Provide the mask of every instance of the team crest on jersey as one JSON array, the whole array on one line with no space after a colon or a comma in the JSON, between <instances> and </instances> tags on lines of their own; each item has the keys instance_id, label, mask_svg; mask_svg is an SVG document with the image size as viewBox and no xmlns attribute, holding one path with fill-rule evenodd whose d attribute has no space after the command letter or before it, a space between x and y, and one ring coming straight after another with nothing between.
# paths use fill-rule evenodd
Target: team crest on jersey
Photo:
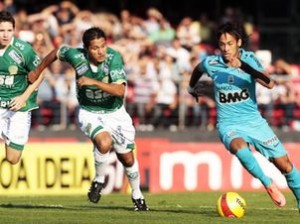
<instances>
[{"instance_id":1,"label":"team crest on jersey","mask_svg":"<svg viewBox=\"0 0 300 224\"><path fill-rule=\"evenodd\" d=\"M18 64L21 64L22 62L22 58L18 55L16 51L12 50L13 51L10 51L8 55Z\"/></svg>"},{"instance_id":2,"label":"team crest on jersey","mask_svg":"<svg viewBox=\"0 0 300 224\"><path fill-rule=\"evenodd\" d=\"M234 82L234 76L233 75L229 75L228 78L228 82L229 84L233 84Z\"/></svg>"},{"instance_id":3,"label":"team crest on jersey","mask_svg":"<svg viewBox=\"0 0 300 224\"><path fill-rule=\"evenodd\" d=\"M10 65L8 68L9 74L12 75L16 75L18 71L18 67L15 65Z\"/></svg>"}]
</instances>

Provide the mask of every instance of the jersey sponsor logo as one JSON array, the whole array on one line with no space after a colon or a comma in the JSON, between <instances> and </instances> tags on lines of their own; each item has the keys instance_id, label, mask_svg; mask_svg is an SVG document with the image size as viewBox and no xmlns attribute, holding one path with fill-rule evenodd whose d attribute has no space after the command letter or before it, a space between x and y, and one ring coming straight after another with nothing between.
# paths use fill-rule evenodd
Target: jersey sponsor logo
<instances>
[{"instance_id":1,"label":"jersey sponsor logo","mask_svg":"<svg viewBox=\"0 0 300 224\"><path fill-rule=\"evenodd\" d=\"M112 70L110 73L111 76L113 80L117 80L118 78L126 76L125 75L125 71L122 69L115 69L117 70Z\"/></svg>"},{"instance_id":2,"label":"jersey sponsor logo","mask_svg":"<svg viewBox=\"0 0 300 224\"><path fill-rule=\"evenodd\" d=\"M265 141L261 142L264 144L262 145L272 146L272 144L275 148L276 147L279 145L279 138L278 140L277 136L274 136L270 138Z\"/></svg>"},{"instance_id":3,"label":"jersey sponsor logo","mask_svg":"<svg viewBox=\"0 0 300 224\"><path fill-rule=\"evenodd\" d=\"M67 52L70 48L71 47L66 46L62 46L59 51L60 51L61 54L63 54Z\"/></svg>"},{"instance_id":4,"label":"jersey sponsor logo","mask_svg":"<svg viewBox=\"0 0 300 224\"><path fill-rule=\"evenodd\" d=\"M76 59L77 59L85 60L84 54L80 53L78 54L77 54L73 57Z\"/></svg>"},{"instance_id":5,"label":"jersey sponsor logo","mask_svg":"<svg viewBox=\"0 0 300 224\"><path fill-rule=\"evenodd\" d=\"M10 65L8 68L9 74L12 75L16 75L18 71L18 67L15 65Z\"/></svg>"},{"instance_id":6,"label":"jersey sponsor logo","mask_svg":"<svg viewBox=\"0 0 300 224\"><path fill-rule=\"evenodd\" d=\"M215 65L220 63L218 61L213 59L214 60L211 60L207 63L210 65Z\"/></svg>"},{"instance_id":7,"label":"jersey sponsor logo","mask_svg":"<svg viewBox=\"0 0 300 224\"><path fill-rule=\"evenodd\" d=\"M22 58L18 55L16 51L12 50L13 51L10 51L8 55L18 64L21 64L22 62Z\"/></svg>"},{"instance_id":8,"label":"jersey sponsor logo","mask_svg":"<svg viewBox=\"0 0 300 224\"><path fill-rule=\"evenodd\" d=\"M11 102L10 100L0 100L0 107L4 108L8 108Z\"/></svg>"},{"instance_id":9,"label":"jersey sponsor logo","mask_svg":"<svg viewBox=\"0 0 300 224\"><path fill-rule=\"evenodd\" d=\"M16 48L17 47L22 51L26 50L25 49L25 45L19 42L16 42L15 46L16 44Z\"/></svg>"},{"instance_id":10,"label":"jersey sponsor logo","mask_svg":"<svg viewBox=\"0 0 300 224\"><path fill-rule=\"evenodd\" d=\"M36 55L34 61L33 60L33 64L36 68L40 63L41 61L38 55Z\"/></svg>"},{"instance_id":11,"label":"jersey sponsor logo","mask_svg":"<svg viewBox=\"0 0 300 224\"><path fill-rule=\"evenodd\" d=\"M76 68L76 73L77 71L78 75L82 75L89 69L87 65L85 64L84 64L80 65L80 66Z\"/></svg>"},{"instance_id":12,"label":"jersey sponsor logo","mask_svg":"<svg viewBox=\"0 0 300 224\"><path fill-rule=\"evenodd\" d=\"M251 53L250 58L255 62L256 66L260 69L264 69L263 68L261 64L257 58L253 55Z\"/></svg>"},{"instance_id":13,"label":"jersey sponsor logo","mask_svg":"<svg viewBox=\"0 0 300 224\"><path fill-rule=\"evenodd\" d=\"M228 137L232 137L238 134L235 133L237 132L231 131L226 134Z\"/></svg>"},{"instance_id":14,"label":"jersey sponsor logo","mask_svg":"<svg viewBox=\"0 0 300 224\"><path fill-rule=\"evenodd\" d=\"M219 102L222 103L236 103L247 100L248 99L250 95L248 91L248 89L243 89L242 91L238 92L229 92L227 93L219 92Z\"/></svg>"}]
</instances>

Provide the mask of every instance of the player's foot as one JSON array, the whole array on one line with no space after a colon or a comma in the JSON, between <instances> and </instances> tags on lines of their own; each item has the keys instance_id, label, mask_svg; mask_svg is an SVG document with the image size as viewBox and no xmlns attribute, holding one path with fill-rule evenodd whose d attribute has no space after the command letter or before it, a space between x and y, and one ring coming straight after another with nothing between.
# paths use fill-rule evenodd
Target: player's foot
<instances>
[{"instance_id":1,"label":"player's foot","mask_svg":"<svg viewBox=\"0 0 300 224\"><path fill-rule=\"evenodd\" d=\"M89 201L97 204L101 197L101 191L104 186L104 183L100 183L100 182L93 181L90 187L89 191L87 195L89 200L91 200Z\"/></svg>"},{"instance_id":2,"label":"player's foot","mask_svg":"<svg viewBox=\"0 0 300 224\"><path fill-rule=\"evenodd\" d=\"M134 211L148 211L149 209L145 201L146 200L141 198L139 199L133 199L132 197L132 201L134 205Z\"/></svg>"},{"instance_id":3,"label":"player's foot","mask_svg":"<svg viewBox=\"0 0 300 224\"><path fill-rule=\"evenodd\" d=\"M273 182L270 186L266 187L266 190L269 195L270 196L272 200L275 204L276 205L280 207L284 206L286 204L286 200L285 197L280 191L274 183Z\"/></svg>"}]
</instances>

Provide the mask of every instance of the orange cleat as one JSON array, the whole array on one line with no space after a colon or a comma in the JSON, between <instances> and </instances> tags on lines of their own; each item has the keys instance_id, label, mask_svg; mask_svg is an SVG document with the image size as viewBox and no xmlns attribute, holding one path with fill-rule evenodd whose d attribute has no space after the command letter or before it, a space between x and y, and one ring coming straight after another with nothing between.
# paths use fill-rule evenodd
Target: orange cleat
<instances>
[{"instance_id":1,"label":"orange cleat","mask_svg":"<svg viewBox=\"0 0 300 224\"><path fill-rule=\"evenodd\" d=\"M282 207L286 204L286 200L285 197L280 191L274 183L273 182L270 186L266 187L265 187L267 192L271 198L275 205L280 206L278 207Z\"/></svg>"}]
</instances>

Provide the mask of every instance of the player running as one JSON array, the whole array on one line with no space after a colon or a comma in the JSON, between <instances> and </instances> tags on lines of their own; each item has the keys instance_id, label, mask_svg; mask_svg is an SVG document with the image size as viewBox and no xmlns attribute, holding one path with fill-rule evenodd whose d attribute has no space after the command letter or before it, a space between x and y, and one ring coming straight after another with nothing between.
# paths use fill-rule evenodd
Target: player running
<instances>
[{"instance_id":1,"label":"player running","mask_svg":"<svg viewBox=\"0 0 300 224\"><path fill-rule=\"evenodd\" d=\"M123 61L121 56L118 52L107 46L105 33L100 28L94 27L85 31L82 37L84 48L72 48L65 46L55 49L47 55L35 71L30 74L30 80L35 80L45 68L57 59L67 62L73 67L76 72L77 88L77 96L80 106L78 117L79 125L82 132L90 138L94 145L94 152L96 175L88 193L88 197L90 201L96 203L100 200L102 188L104 187L105 175L110 152L113 148L124 167L132 190L132 199L135 211L147 211L148 209L143 195L140 189L140 179L138 163L134 156L133 151L136 145L134 141L135 135L135 130L132 123L132 119L126 111L123 104L123 99L125 94L127 78L123 66Z\"/></svg>"},{"instance_id":2,"label":"player running","mask_svg":"<svg viewBox=\"0 0 300 224\"><path fill-rule=\"evenodd\" d=\"M17 164L20 160L24 146L27 143L31 124L31 110L38 108L38 105L36 100L37 94L36 90L42 80L42 76L35 82L31 84L27 81L27 76L29 72L37 67L40 62L40 58L31 46L31 45L15 37L15 20L12 14L7 11L1 11L0 14L0 139L4 140L6 151L6 160L12 164Z\"/></svg>"},{"instance_id":3,"label":"player running","mask_svg":"<svg viewBox=\"0 0 300 224\"><path fill-rule=\"evenodd\" d=\"M255 92L255 86L256 82L270 89L274 87L274 83L268 76L263 73L263 69L253 52L247 51L240 47L245 43L245 36L242 29L239 25L231 23L227 23L220 26L217 33L217 37L221 55L215 55L209 56L196 66L191 77L188 90L190 94L197 98L197 83L203 73L207 73L211 77L214 82L215 99L217 106L217 126L220 138L227 149L238 158L241 163L248 172L260 180L273 201L278 206L284 206L286 203L286 199L270 178L266 176L250 150L249 145L253 145L258 151L272 162L281 172L285 176L288 185L296 197L298 208L300 210L300 175L298 170L291 162L283 145L258 111Z\"/></svg>"}]
</instances>

